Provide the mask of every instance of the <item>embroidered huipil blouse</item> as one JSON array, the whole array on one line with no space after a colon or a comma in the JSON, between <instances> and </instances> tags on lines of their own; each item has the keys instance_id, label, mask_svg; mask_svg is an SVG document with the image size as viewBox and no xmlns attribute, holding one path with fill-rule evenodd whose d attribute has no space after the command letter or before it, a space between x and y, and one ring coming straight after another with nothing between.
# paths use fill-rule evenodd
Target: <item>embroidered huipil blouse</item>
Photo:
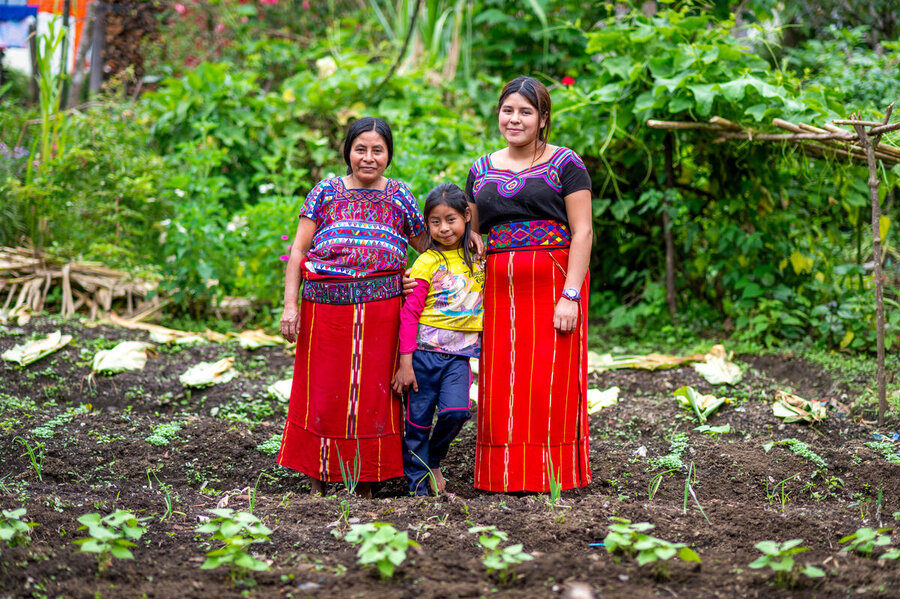
<instances>
[{"instance_id":1,"label":"embroidered huipil blouse","mask_svg":"<svg viewBox=\"0 0 900 599\"><path fill-rule=\"evenodd\" d=\"M340 177L320 181L308 194L299 214L314 220L317 226L307 258L307 267L322 275L360 277L379 272L402 270L406 265L408 240L425 231L424 219L413 195L405 184L389 179L385 190L367 189L347 189Z\"/></svg>"},{"instance_id":2,"label":"embroidered huipil blouse","mask_svg":"<svg viewBox=\"0 0 900 599\"><path fill-rule=\"evenodd\" d=\"M590 177L581 158L571 149L559 146L549 160L519 172L496 168L491 164L490 155L485 155L477 159L470 170L466 185L467 200L477 204L480 230L485 233L498 226L523 221L554 221L562 224L568 230L568 221L564 197L582 189L591 189Z\"/></svg>"}]
</instances>

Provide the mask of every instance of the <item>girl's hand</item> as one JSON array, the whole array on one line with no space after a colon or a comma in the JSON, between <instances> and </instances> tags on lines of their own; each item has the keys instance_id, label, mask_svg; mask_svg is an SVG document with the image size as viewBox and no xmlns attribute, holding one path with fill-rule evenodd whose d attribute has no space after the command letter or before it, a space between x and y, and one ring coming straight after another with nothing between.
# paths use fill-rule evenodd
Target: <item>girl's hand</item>
<instances>
[{"instance_id":1,"label":"girl's hand","mask_svg":"<svg viewBox=\"0 0 900 599\"><path fill-rule=\"evenodd\" d=\"M470 249L473 251L475 260L480 260L484 257L485 251L485 246L481 235L477 234L473 232L470 238Z\"/></svg>"},{"instance_id":2,"label":"girl's hand","mask_svg":"<svg viewBox=\"0 0 900 599\"><path fill-rule=\"evenodd\" d=\"M579 307L578 302L570 300L566 298L560 298L554 311L553 324L556 331L561 334L569 334L575 331L578 323Z\"/></svg>"},{"instance_id":3,"label":"girl's hand","mask_svg":"<svg viewBox=\"0 0 900 599\"><path fill-rule=\"evenodd\" d=\"M415 289L417 285L416 279L410 278L411 269L405 269L402 279L402 283L403 287L402 294L404 297L410 295Z\"/></svg>"},{"instance_id":4,"label":"girl's hand","mask_svg":"<svg viewBox=\"0 0 900 599\"><path fill-rule=\"evenodd\" d=\"M412 354L402 354L400 357L400 363L399 368L392 381L391 385L394 391L400 395L404 395L410 387L417 392L418 388L417 382L412 365Z\"/></svg>"},{"instance_id":5,"label":"girl's hand","mask_svg":"<svg viewBox=\"0 0 900 599\"><path fill-rule=\"evenodd\" d=\"M284 310L281 320L280 327L282 336L290 343L294 343L296 340L299 333L300 323L300 319L299 310L295 307L289 307Z\"/></svg>"}]
</instances>

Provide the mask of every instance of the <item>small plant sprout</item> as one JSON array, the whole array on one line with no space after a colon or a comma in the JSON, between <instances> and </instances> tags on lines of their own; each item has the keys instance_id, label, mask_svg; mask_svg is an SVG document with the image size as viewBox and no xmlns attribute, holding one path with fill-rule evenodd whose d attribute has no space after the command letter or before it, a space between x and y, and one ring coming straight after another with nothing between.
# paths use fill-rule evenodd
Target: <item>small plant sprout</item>
<instances>
[{"instance_id":1,"label":"small plant sprout","mask_svg":"<svg viewBox=\"0 0 900 599\"><path fill-rule=\"evenodd\" d=\"M349 461L345 463L337 446L338 460L342 478L345 488L349 494L353 494L360 481L361 473L361 457L360 452L359 441L357 438L357 446L352 468Z\"/></svg>"},{"instance_id":2,"label":"small plant sprout","mask_svg":"<svg viewBox=\"0 0 900 599\"><path fill-rule=\"evenodd\" d=\"M362 565L375 564L382 579L387 579L392 577L396 568L404 562L409 548L420 546L417 542L410 540L406 531L400 532L388 523L374 522L376 523L358 524L352 525L344 538L348 543L360 545L357 553L358 563Z\"/></svg>"},{"instance_id":3,"label":"small plant sprout","mask_svg":"<svg viewBox=\"0 0 900 599\"><path fill-rule=\"evenodd\" d=\"M617 555L624 554L635 558L639 566L654 563L654 575L659 579L664 580L668 578L668 570L665 562L676 556L683 561L701 563L701 558L694 550L681 543L673 543L645 534L655 526L647 522L633 523L627 519L613 517L614 523L608 527L608 533L604 540L604 546L609 553Z\"/></svg>"},{"instance_id":4,"label":"small plant sprout","mask_svg":"<svg viewBox=\"0 0 900 599\"><path fill-rule=\"evenodd\" d=\"M750 568L757 569L768 567L776 574L776 585L785 588L793 587L800 574L810 578L820 578L825 576L824 571L819 568L809 565L799 568L794 559L793 555L810 550L808 547L801 547L803 539L794 539L780 543L773 541L761 541L754 546L764 554L749 564Z\"/></svg>"},{"instance_id":5,"label":"small plant sprout","mask_svg":"<svg viewBox=\"0 0 900 599\"><path fill-rule=\"evenodd\" d=\"M795 478L800 476L800 472L783 480L776 484L770 489L769 486L768 479L765 480L767 502L770 504L777 500L781 503L781 511L784 512L790 493L786 488L786 484Z\"/></svg>"},{"instance_id":6,"label":"small plant sprout","mask_svg":"<svg viewBox=\"0 0 900 599\"><path fill-rule=\"evenodd\" d=\"M648 501L652 501L653 498L658 490L662 480L662 477L667 474L671 474L679 470L677 469L671 469L659 473L654 476L650 481L648 485Z\"/></svg>"},{"instance_id":7,"label":"small plant sprout","mask_svg":"<svg viewBox=\"0 0 900 599\"><path fill-rule=\"evenodd\" d=\"M550 487L549 500L550 509L555 509L560 499L562 488L561 476L554 466L550 450L549 443L546 454L547 459L546 472L549 482Z\"/></svg>"},{"instance_id":8,"label":"small plant sprout","mask_svg":"<svg viewBox=\"0 0 900 599\"><path fill-rule=\"evenodd\" d=\"M712 525L697 497L692 484L692 477L696 483L695 471L693 462L691 462L685 483L684 492L683 513L687 514L687 505L689 496L692 498L700 512L709 525Z\"/></svg>"},{"instance_id":9,"label":"small plant sprout","mask_svg":"<svg viewBox=\"0 0 900 599\"><path fill-rule=\"evenodd\" d=\"M891 541L890 534L883 534L891 532L891 528L873 529L868 527L864 527L859 529L854 533L840 539L839 543L849 543L840 550L843 552L854 551L866 557L872 557L873 550L877 547L881 547L889 545Z\"/></svg>"},{"instance_id":10,"label":"small plant sprout","mask_svg":"<svg viewBox=\"0 0 900 599\"><path fill-rule=\"evenodd\" d=\"M25 453L21 456L28 456L32 467L37 475L40 482L42 482L42 465L44 457L44 443L37 443L33 448L27 440L20 436L18 436L13 439L14 442L18 441L25 449Z\"/></svg>"},{"instance_id":11,"label":"small plant sprout","mask_svg":"<svg viewBox=\"0 0 900 599\"><path fill-rule=\"evenodd\" d=\"M679 470L684 467L681 458L688 446L689 436L685 433L679 432L673 434L670 444L670 450L668 454L659 458L650 459L650 465L653 467L660 467L666 470Z\"/></svg>"},{"instance_id":12,"label":"small plant sprout","mask_svg":"<svg viewBox=\"0 0 900 599\"><path fill-rule=\"evenodd\" d=\"M4 541L8 546L27 545L30 541L30 530L39 524L32 522L28 522L23 519L26 513L26 508L18 508L11 510L5 510L0 511L0 541Z\"/></svg>"},{"instance_id":13,"label":"small plant sprout","mask_svg":"<svg viewBox=\"0 0 900 599\"><path fill-rule=\"evenodd\" d=\"M77 530L87 530L89 537L78 539L72 542L79 545L82 552L98 554L98 574L102 575L111 563L111 558L124 559L135 559L130 549L136 546L135 542L147 531L142 522L148 518L139 519L131 513L123 510L118 510L102 518L98 513L85 514L77 519L82 526Z\"/></svg>"},{"instance_id":14,"label":"small plant sprout","mask_svg":"<svg viewBox=\"0 0 900 599\"><path fill-rule=\"evenodd\" d=\"M692 429L703 434L706 434L718 441L719 435L731 433L731 429L730 424L726 424L718 426L713 426L705 424Z\"/></svg>"},{"instance_id":15,"label":"small plant sprout","mask_svg":"<svg viewBox=\"0 0 900 599\"><path fill-rule=\"evenodd\" d=\"M211 534L210 540L221 541L225 546L205 553L207 557L200 569L214 569L224 564L228 564L230 568L230 576L232 580L237 580L245 577L249 571L263 571L271 569L267 563L251 555L247 550L252 544L270 542L269 534L273 531L260 522L259 518L247 512L236 512L228 507L208 510L215 517L196 528L197 532Z\"/></svg>"},{"instance_id":16,"label":"small plant sprout","mask_svg":"<svg viewBox=\"0 0 900 599\"><path fill-rule=\"evenodd\" d=\"M501 549L500 544L508 540L508 534L499 530L494 526L476 526L468 529L468 533L479 534L478 541L484 551L482 562L486 567L489 575L496 572L503 584L510 582L515 578L515 574L510 572L510 566L532 560L533 556L523 550L523 544L514 544Z\"/></svg>"}]
</instances>

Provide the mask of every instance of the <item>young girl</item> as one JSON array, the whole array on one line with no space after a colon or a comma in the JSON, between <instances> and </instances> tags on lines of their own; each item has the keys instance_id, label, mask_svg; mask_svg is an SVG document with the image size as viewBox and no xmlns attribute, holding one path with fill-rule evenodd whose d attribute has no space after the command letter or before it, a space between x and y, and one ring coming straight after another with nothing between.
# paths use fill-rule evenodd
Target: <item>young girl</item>
<instances>
[{"instance_id":1,"label":"young girl","mask_svg":"<svg viewBox=\"0 0 900 599\"><path fill-rule=\"evenodd\" d=\"M430 470L435 493L443 492L446 484L440 470L440 463L447 453L450 444L470 417L469 387L471 382L469 358L479 358L482 323L482 291L484 280L484 262L476 262L470 254L471 213L462 190L454 184L445 183L434 188L427 197L423 211L429 235L426 239L426 250L414 263L410 277L416 281L416 288L406 299L401 311L399 340L400 365L391 385L398 394L409 392L406 411L404 471L412 495L428 495L427 478ZM431 427L436 409L438 422Z\"/></svg>"}]
</instances>

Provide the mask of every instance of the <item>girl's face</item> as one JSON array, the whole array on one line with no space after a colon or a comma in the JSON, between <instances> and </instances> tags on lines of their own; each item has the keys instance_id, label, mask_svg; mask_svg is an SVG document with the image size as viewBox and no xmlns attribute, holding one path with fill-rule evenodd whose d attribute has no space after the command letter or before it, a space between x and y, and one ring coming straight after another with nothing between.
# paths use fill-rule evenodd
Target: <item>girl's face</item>
<instances>
[{"instance_id":1,"label":"girl's face","mask_svg":"<svg viewBox=\"0 0 900 599\"><path fill-rule=\"evenodd\" d=\"M539 116L537 110L525 97L518 93L512 93L501 104L499 112L499 128L502 135L510 146L526 146L536 142L540 131L546 123L546 118Z\"/></svg>"},{"instance_id":2,"label":"girl's face","mask_svg":"<svg viewBox=\"0 0 900 599\"><path fill-rule=\"evenodd\" d=\"M427 220L430 234L438 249L446 251L459 248L465 232L466 224L470 221L471 215L468 207L464 214L444 204L439 204L429 212Z\"/></svg>"},{"instance_id":3,"label":"girl's face","mask_svg":"<svg viewBox=\"0 0 900 599\"><path fill-rule=\"evenodd\" d=\"M354 178L363 187L373 186L381 180L382 175L388 164L388 154L386 142L375 130L362 133L352 141L350 155L350 165Z\"/></svg>"}]
</instances>

